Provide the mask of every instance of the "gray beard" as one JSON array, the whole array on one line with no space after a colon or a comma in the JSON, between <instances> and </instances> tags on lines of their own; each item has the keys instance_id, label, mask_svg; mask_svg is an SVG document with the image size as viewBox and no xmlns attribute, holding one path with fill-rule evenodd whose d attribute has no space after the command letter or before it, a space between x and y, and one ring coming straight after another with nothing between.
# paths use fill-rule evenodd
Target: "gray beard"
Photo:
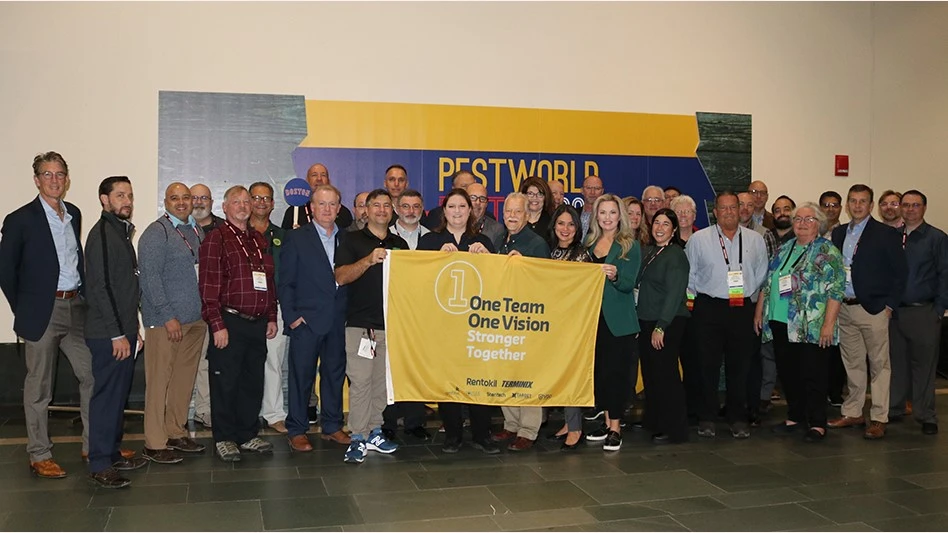
<instances>
[{"instance_id":1,"label":"gray beard","mask_svg":"<svg viewBox=\"0 0 948 533\"><path fill-rule=\"evenodd\" d=\"M211 210L206 208L193 208L192 212L192 216L196 219L204 219L210 217Z\"/></svg>"}]
</instances>

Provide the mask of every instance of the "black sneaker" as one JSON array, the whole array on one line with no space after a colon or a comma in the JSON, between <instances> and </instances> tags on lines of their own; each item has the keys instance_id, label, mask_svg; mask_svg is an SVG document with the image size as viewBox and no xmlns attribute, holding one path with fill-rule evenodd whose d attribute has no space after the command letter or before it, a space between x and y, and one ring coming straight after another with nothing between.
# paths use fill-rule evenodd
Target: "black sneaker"
<instances>
[{"instance_id":1,"label":"black sneaker","mask_svg":"<svg viewBox=\"0 0 948 533\"><path fill-rule=\"evenodd\" d=\"M613 431L609 431L607 436L604 441L603 448L604 451L620 451L622 443L622 439L620 433Z\"/></svg>"},{"instance_id":2,"label":"black sneaker","mask_svg":"<svg viewBox=\"0 0 948 533\"><path fill-rule=\"evenodd\" d=\"M604 415L605 410L595 407L593 408L588 410L583 413L583 418L588 421L592 421L597 419Z\"/></svg>"},{"instance_id":3,"label":"black sneaker","mask_svg":"<svg viewBox=\"0 0 948 533\"><path fill-rule=\"evenodd\" d=\"M594 431L588 434L586 438L589 441L597 442L606 440L609 433L609 431L604 423Z\"/></svg>"},{"instance_id":4,"label":"black sneaker","mask_svg":"<svg viewBox=\"0 0 948 533\"><path fill-rule=\"evenodd\" d=\"M489 439L485 439L482 441L478 441L476 440L472 442L472 447L483 452L488 455L500 454L500 448L494 442Z\"/></svg>"},{"instance_id":5,"label":"black sneaker","mask_svg":"<svg viewBox=\"0 0 948 533\"><path fill-rule=\"evenodd\" d=\"M112 465L113 470L126 471L136 470L145 466L146 466L148 461L144 457L137 455L129 459L122 457Z\"/></svg>"},{"instance_id":6,"label":"black sneaker","mask_svg":"<svg viewBox=\"0 0 948 533\"><path fill-rule=\"evenodd\" d=\"M736 422L730 426L732 436L736 439L748 439L751 435L750 430L747 423L740 422Z\"/></svg>"},{"instance_id":7,"label":"black sneaker","mask_svg":"<svg viewBox=\"0 0 948 533\"><path fill-rule=\"evenodd\" d=\"M104 470L96 473L90 474L89 478L99 486L99 487L111 489L123 488L128 486L132 483L130 480L121 476L115 468L108 468Z\"/></svg>"},{"instance_id":8,"label":"black sneaker","mask_svg":"<svg viewBox=\"0 0 948 533\"><path fill-rule=\"evenodd\" d=\"M146 447L142 451L142 456L148 460L160 464L175 464L183 462L183 458L171 449L152 450Z\"/></svg>"},{"instance_id":9,"label":"black sneaker","mask_svg":"<svg viewBox=\"0 0 948 533\"><path fill-rule=\"evenodd\" d=\"M205 446L198 443L189 437L186 436L179 439L168 439L166 445L168 449L186 453L201 453L205 451Z\"/></svg>"},{"instance_id":10,"label":"black sneaker","mask_svg":"<svg viewBox=\"0 0 948 533\"><path fill-rule=\"evenodd\" d=\"M317 406L307 406L307 413L308 423L312 425L317 424L319 411Z\"/></svg>"},{"instance_id":11,"label":"black sneaker","mask_svg":"<svg viewBox=\"0 0 948 533\"><path fill-rule=\"evenodd\" d=\"M454 454L458 453L461 447L461 441L445 441L442 446L442 452L446 454Z\"/></svg>"}]
</instances>

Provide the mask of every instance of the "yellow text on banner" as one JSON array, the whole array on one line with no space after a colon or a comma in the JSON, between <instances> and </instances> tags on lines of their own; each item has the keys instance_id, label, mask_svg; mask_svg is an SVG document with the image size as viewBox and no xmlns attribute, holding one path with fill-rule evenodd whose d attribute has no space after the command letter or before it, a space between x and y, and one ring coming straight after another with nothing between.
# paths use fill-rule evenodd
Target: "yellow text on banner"
<instances>
[{"instance_id":1,"label":"yellow text on banner","mask_svg":"<svg viewBox=\"0 0 948 533\"><path fill-rule=\"evenodd\" d=\"M599 265L500 255L459 252L391 251L383 266L383 286L387 348L388 401L441 401L514 406L590 406L594 404L593 381L594 346L605 278Z\"/></svg>"}]
</instances>

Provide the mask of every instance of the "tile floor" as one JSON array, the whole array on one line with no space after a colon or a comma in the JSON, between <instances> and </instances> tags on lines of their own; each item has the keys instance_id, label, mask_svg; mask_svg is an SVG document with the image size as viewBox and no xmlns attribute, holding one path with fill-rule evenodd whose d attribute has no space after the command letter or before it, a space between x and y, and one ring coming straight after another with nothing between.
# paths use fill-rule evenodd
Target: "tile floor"
<instances>
[{"instance_id":1,"label":"tile floor","mask_svg":"<svg viewBox=\"0 0 948 533\"><path fill-rule=\"evenodd\" d=\"M245 457L241 463L223 464L208 452L177 465L154 465L131 473L132 488L114 491L90 486L80 459L79 428L67 414L53 414L54 456L71 475L63 480L38 480L28 473L22 413L12 408L0 412L0 531L220 531L298 530L315 531L503 531L526 530L575 531L948 531L948 435L924 436L912 420L889 425L889 435L881 441L865 441L858 430L835 430L821 445L773 436L766 427L754 430L752 438L741 442L726 436L665 447L653 446L643 431L626 430L622 452L606 454L591 444L575 454L562 454L557 444L541 440L536 450L488 457L466 445L457 456L441 454L442 433L430 444L405 437L400 450L390 457L371 453L364 465L343 465L343 447L314 439L315 452L291 455L283 438L269 431L264 435L277 446L274 455ZM127 447L141 448L141 416L127 418ZM938 396L938 411L948 412L948 396ZM768 422L776 422L784 408L778 406ZM201 431L198 439L210 446L209 432Z\"/></svg>"}]
</instances>

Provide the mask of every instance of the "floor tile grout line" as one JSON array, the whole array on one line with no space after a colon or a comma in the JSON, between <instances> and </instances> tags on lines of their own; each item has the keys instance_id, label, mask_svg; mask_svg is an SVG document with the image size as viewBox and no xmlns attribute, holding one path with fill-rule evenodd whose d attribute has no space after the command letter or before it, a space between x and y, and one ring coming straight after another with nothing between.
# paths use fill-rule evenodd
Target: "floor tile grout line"
<instances>
[{"instance_id":1,"label":"floor tile grout line","mask_svg":"<svg viewBox=\"0 0 948 533\"><path fill-rule=\"evenodd\" d=\"M838 525L846 522L838 522L816 511L798 503L794 503L794 505L800 508L828 521L833 524Z\"/></svg>"}]
</instances>

